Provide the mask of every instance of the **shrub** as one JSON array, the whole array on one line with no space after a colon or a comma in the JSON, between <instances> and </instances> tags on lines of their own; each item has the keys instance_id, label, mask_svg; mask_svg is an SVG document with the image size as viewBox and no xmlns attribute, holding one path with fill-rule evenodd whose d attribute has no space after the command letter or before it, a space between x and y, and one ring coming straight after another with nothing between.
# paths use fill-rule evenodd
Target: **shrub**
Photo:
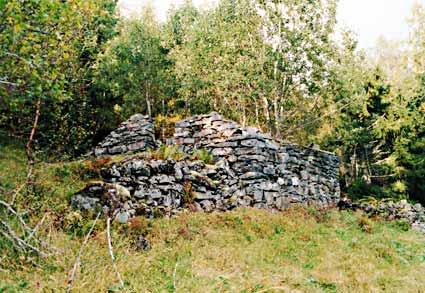
<instances>
[{"instance_id":1,"label":"shrub","mask_svg":"<svg viewBox=\"0 0 425 293\"><path fill-rule=\"evenodd\" d=\"M194 202L195 198L194 191L193 193L193 188L191 182L188 181L183 184L183 203L187 205L187 204L191 204Z\"/></svg>"},{"instance_id":2,"label":"shrub","mask_svg":"<svg viewBox=\"0 0 425 293\"><path fill-rule=\"evenodd\" d=\"M186 155L185 153L180 150L179 146L175 145L171 146L167 145L161 145L158 149L153 151L151 150L148 155L149 159L163 160L167 159L182 160Z\"/></svg>"},{"instance_id":3,"label":"shrub","mask_svg":"<svg viewBox=\"0 0 425 293\"><path fill-rule=\"evenodd\" d=\"M196 149L191 157L192 160L198 160L202 161L206 164L213 164L214 162L214 158L213 156L208 150L204 149Z\"/></svg>"},{"instance_id":4,"label":"shrub","mask_svg":"<svg viewBox=\"0 0 425 293\"><path fill-rule=\"evenodd\" d=\"M381 187L376 185L367 183L367 182L362 179L357 179L347 188L347 192L349 197L354 200L357 200L362 199L368 197L378 198L382 198L386 197L385 193Z\"/></svg>"}]
</instances>

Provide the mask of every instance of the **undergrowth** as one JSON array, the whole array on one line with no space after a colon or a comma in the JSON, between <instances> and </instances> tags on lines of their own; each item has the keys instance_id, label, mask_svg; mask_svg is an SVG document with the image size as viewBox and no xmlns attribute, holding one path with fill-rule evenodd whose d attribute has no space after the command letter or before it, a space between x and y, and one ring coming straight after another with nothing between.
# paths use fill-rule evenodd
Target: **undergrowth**
<instances>
[{"instance_id":1,"label":"undergrowth","mask_svg":"<svg viewBox=\"0 0 425 293\"><path fill-rule=\"evenodd\" d=\"M402 292L421 292L425 286L425 237L409 229L404 223L365 218L363 214L337 210L319 211L309 208L294 208L284 212L274 213L268 211L251 209L240 209L224 213L183 213L173 218L160 218L152 220L137 218L123 224L114 223L112 230L117 267L123 277L127 292L375 292L379 291ZM76 255L85 235L93 222L68 208L70 196L85 185L84 181L96 178L100 169L118 158L102 161L82 161L50 164L37 162L34 189L20 193L17 200L19 210L28 212L25 216L33 226L46 214L46 219L39 229L40 236L59 251L45 260L22 259L17 255L7 253L7 243L0 237L0 292L49 292L64 291ZM109 259L104 221L99 221L81 257L81 261L73 287L73 292L119 292L119 287ZM23 182L25 171L24 152L16 147L2 144L0 148L0 187L6 191L5 198L9 200L10 192ZM150 241L151 251L138 251L134 244L140 235ZM191 202L191 188L187 187L187 203Z\"/></svg>"}]
</instances>

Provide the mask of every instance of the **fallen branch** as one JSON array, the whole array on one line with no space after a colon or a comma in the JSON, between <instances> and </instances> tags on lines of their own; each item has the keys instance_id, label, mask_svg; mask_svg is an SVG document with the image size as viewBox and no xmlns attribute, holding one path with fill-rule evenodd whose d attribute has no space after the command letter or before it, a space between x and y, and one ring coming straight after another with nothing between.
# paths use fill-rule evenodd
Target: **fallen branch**
<instances>
[{"instance_id":1,"label":"fallen branch","mask_svg":"<svg viewBox=\"0 0 425 293\"><path fill-rule=\"evenodd\" d=\"M174 268L173 275L173 287L175 291L176 289L176 275L178 263L178 261L177 261Z\"/></svg>"},{"instance_id":2,"label":"fallen branch","mask_svg":"<svg viewBox=\"0 0 425 293\"><path fill-rule=\"evenodd\" d=\"M24 230L24 231L28 232L32 231L31 230L19 214L13 209L11 205L1 200L0 199L0 204L6 207L9 212L15 216L16 216L19 221L21 224Z\"/></svg>"},{"instance_id":3,"label":"fallen branch","mask_svg":"<svg viewBox=\"0 0 425 293\"><path fill-rule=\"evenodd\" d=\"M48 214L49 213L45 213L42 218L37 224L32 231L25 240L28 241L32 238L34 237L37 232L38 228L42 225L45 219Z\"/></svg>"},{"instance_id":4,"label":"fallen branch","mask_svg":"<svg viewBox=\"0 0 425 293\"><path fill-rule=\"evenodd\" d=\"M12 200L11 201L11 205L13 205L15 201L17 196L24 186L26 186L26 182L22 184L16 188L13 192Z\"/></svg>"},{"instance_id":5,"label":"fallen branch","mask_svg":"<svg viewBox=\"0 0 425 293\"><path fill-rule=\"evenodd\" d=\"M25 241L18 236L16 234L12 228L5 222L1 220L0 219L0 223L5 227L6 227L8 233L7 233L18 245L20 247L24 248L24 251L26 247L27 248L33 251L43 258L48 256L37 248L30 244ZM1 234L5 234L4 230L3 233Z\"/></svg>"},{"instance_id":6,"label":"fallen branch","mask_svg":"<svg viewBox=\"0 0 425 293\"><path fill-rule=\"evenodd\" d=\"M118 270L116 266L115 259L113 252L112 240L111 239L110 227L111 217L108 217L107 220L107 236L108 248L111 259L112 265L116 275L120 283L122 289L125 291L124 284L124 283Z\"/></svg>"},{"instance_id":7,"label":"fallen branch","mask_svg":"<svg viewBox=\"0 0 425 293\"><path fill-rule=\"evenodd\" d=\"M66 292L69 292L72 286L72 283L75 277L75 274L78 266L80 262L81 255L89 239L90 235L91 235L98 220L101 214L101 212L99 212L86 236L80 248L75 261L73 267L70 278L68 279L68 283L67 287Z\"/></svg>"}]
</instances>

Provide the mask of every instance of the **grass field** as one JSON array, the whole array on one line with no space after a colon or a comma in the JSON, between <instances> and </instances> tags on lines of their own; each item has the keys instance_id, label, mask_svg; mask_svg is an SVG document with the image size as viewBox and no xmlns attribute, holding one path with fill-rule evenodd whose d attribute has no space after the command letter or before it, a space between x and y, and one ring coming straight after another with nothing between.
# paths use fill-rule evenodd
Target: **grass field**
<instances>
[{"instance_id":1,"label":"grass field","mask_svg":"<svg viewBox=\"0 0 425 293\"><path fill-rule=\"evenodd\" d=\"M117 266L125 282L125 289L119 288L108 253L104 219L99 222L82 255L72 292L425 292L425 237L396 222L385 222L378 219L369 219L359 213L341 212L336 210L318 211L308 208L296 207L284 212L274 213L262 210L242 209L224 213L184 213L174 218L159 218L151 221L139 219L128 224L114 224L112 229ZM82 218L69 208L69 196L84 185L84 162L50 164L42 163L37 165L36 175L37 190L19 196L20 207L31 210L26 219L34 225L46 213L46 219L40 230L41 234L50 244L58 249L58 253L46 259L32 263L26 260L10 258L7 253L2 253L0 271L0 292L64 292L71 269L85 233L92 222ZM25 162L22 151L17 151L17 145L0 145L0 186L5 190L13 189L21 183L25 175ZM132 241L142 233L151 243L151 251L137 251Z\"/></svg>"}]
</instances>

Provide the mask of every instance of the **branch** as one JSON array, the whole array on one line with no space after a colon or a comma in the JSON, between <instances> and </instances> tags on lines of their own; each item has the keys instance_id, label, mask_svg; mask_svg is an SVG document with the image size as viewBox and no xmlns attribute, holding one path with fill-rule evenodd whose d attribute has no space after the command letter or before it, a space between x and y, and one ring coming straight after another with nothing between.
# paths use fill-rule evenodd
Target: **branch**
<instances>
[{"instance_id":1,"label":"branch","mask_svg":"<svg viewBox=\"0 0 425 293\"><path fill-rule=\"evenodd\" d=\"M107 220L107 236L108 248L111 259L112 265L116 275L120 283L122 289L125 291L124 284L124 283L118 270L116 266L115 259L113 252L112 242L111 238L110 227L111 217L108 217Z\"/></svg>"},{"instance_id":2,"label":"branch","mask_svg":"<svg viewBox=\"0 0 425 293\"><path fill-rule=\"evenodd\" d=\"M41 102L41 98L38 98L36 102L36 111L34 120L30 135L27 143L25 146L26 153L28 158L28 167L27 178L26 183L30 183L32 175L34 163L35 163L33 154L32 149L32 144L38 125L38 123L40 115Z\"/></svg>"},{"instance_id":3,"label":"branch","mask_svg":"<svg viewBox=\"0 0 425 293\"><path fill-rule=\"evenodd\" d=\"M18 237L11 227L5 222L1 220L0 219L0 223L4 226L5 226L8 231L9 236L21 247L23 248L25 247L35 252L40 256L44 258L45 257L47 257L47 254L44 253L35 247ZM2 234L5 234L4 230L3 232L2 230Z\"/></svg>"},{"instance_id":4,"label":"branch","mask_svg":"<svg viewBox=\"0 0 425 293\"><path fill-rule=\"evenodd\" d=\"M174 268L173 275L173 285L175 291L176 289L176 275L178 263L178 261L177 261Z\"/></svg>"},{"instance_id":5,"label":"branch","mask_svg":"<svg viewBox=\"0 0 425 293\"><path fill-rule=\"evenodd\" d=\"M48 214L49 213L45 213L42 218L37 224L32 231L25 240L28 241L35 235L38 229L43 223L45 219Z\"/></svg>"},{"instance_id":6,"label":"branch","mask_svg":"<svg viewBox=\"0 0 425 293\"><path fill-rule=\"evenodd\" d=\"M70 278L68 280L68 284L66 290L67 293L69 292L72 286L72 282L73 282L75 276L76 270L80 262L81 255L89 239L89 238L93 231L96 223L99 218L101 214L101 212L99 212L86 236L80 248L75 261L74 264L71 274Z\"/></svg>"},{"instance_id":7,"label":"branch","mask_svg":"<svg viewBox=\"0 0 425 293\"><path fill-rule=\"evenodd\" d=\"M31 231L31 230L19 214L7 203L1 200L0 199L0 204L4 206L8 209L10 213L17 217L19 221L24 229L24 231L28 232Z\"/></svg>"},{"instance_id":8,"label":"branch","mask_svg":"<svg viewBox=\"0 0 425 293\"><path fill-rule=\"evenodd\" d=\"M11 82L1 79L0 80L0 84L4 84L8 85L19 86L19 84L17 83Z\"/></svg>"}]
</instances>

